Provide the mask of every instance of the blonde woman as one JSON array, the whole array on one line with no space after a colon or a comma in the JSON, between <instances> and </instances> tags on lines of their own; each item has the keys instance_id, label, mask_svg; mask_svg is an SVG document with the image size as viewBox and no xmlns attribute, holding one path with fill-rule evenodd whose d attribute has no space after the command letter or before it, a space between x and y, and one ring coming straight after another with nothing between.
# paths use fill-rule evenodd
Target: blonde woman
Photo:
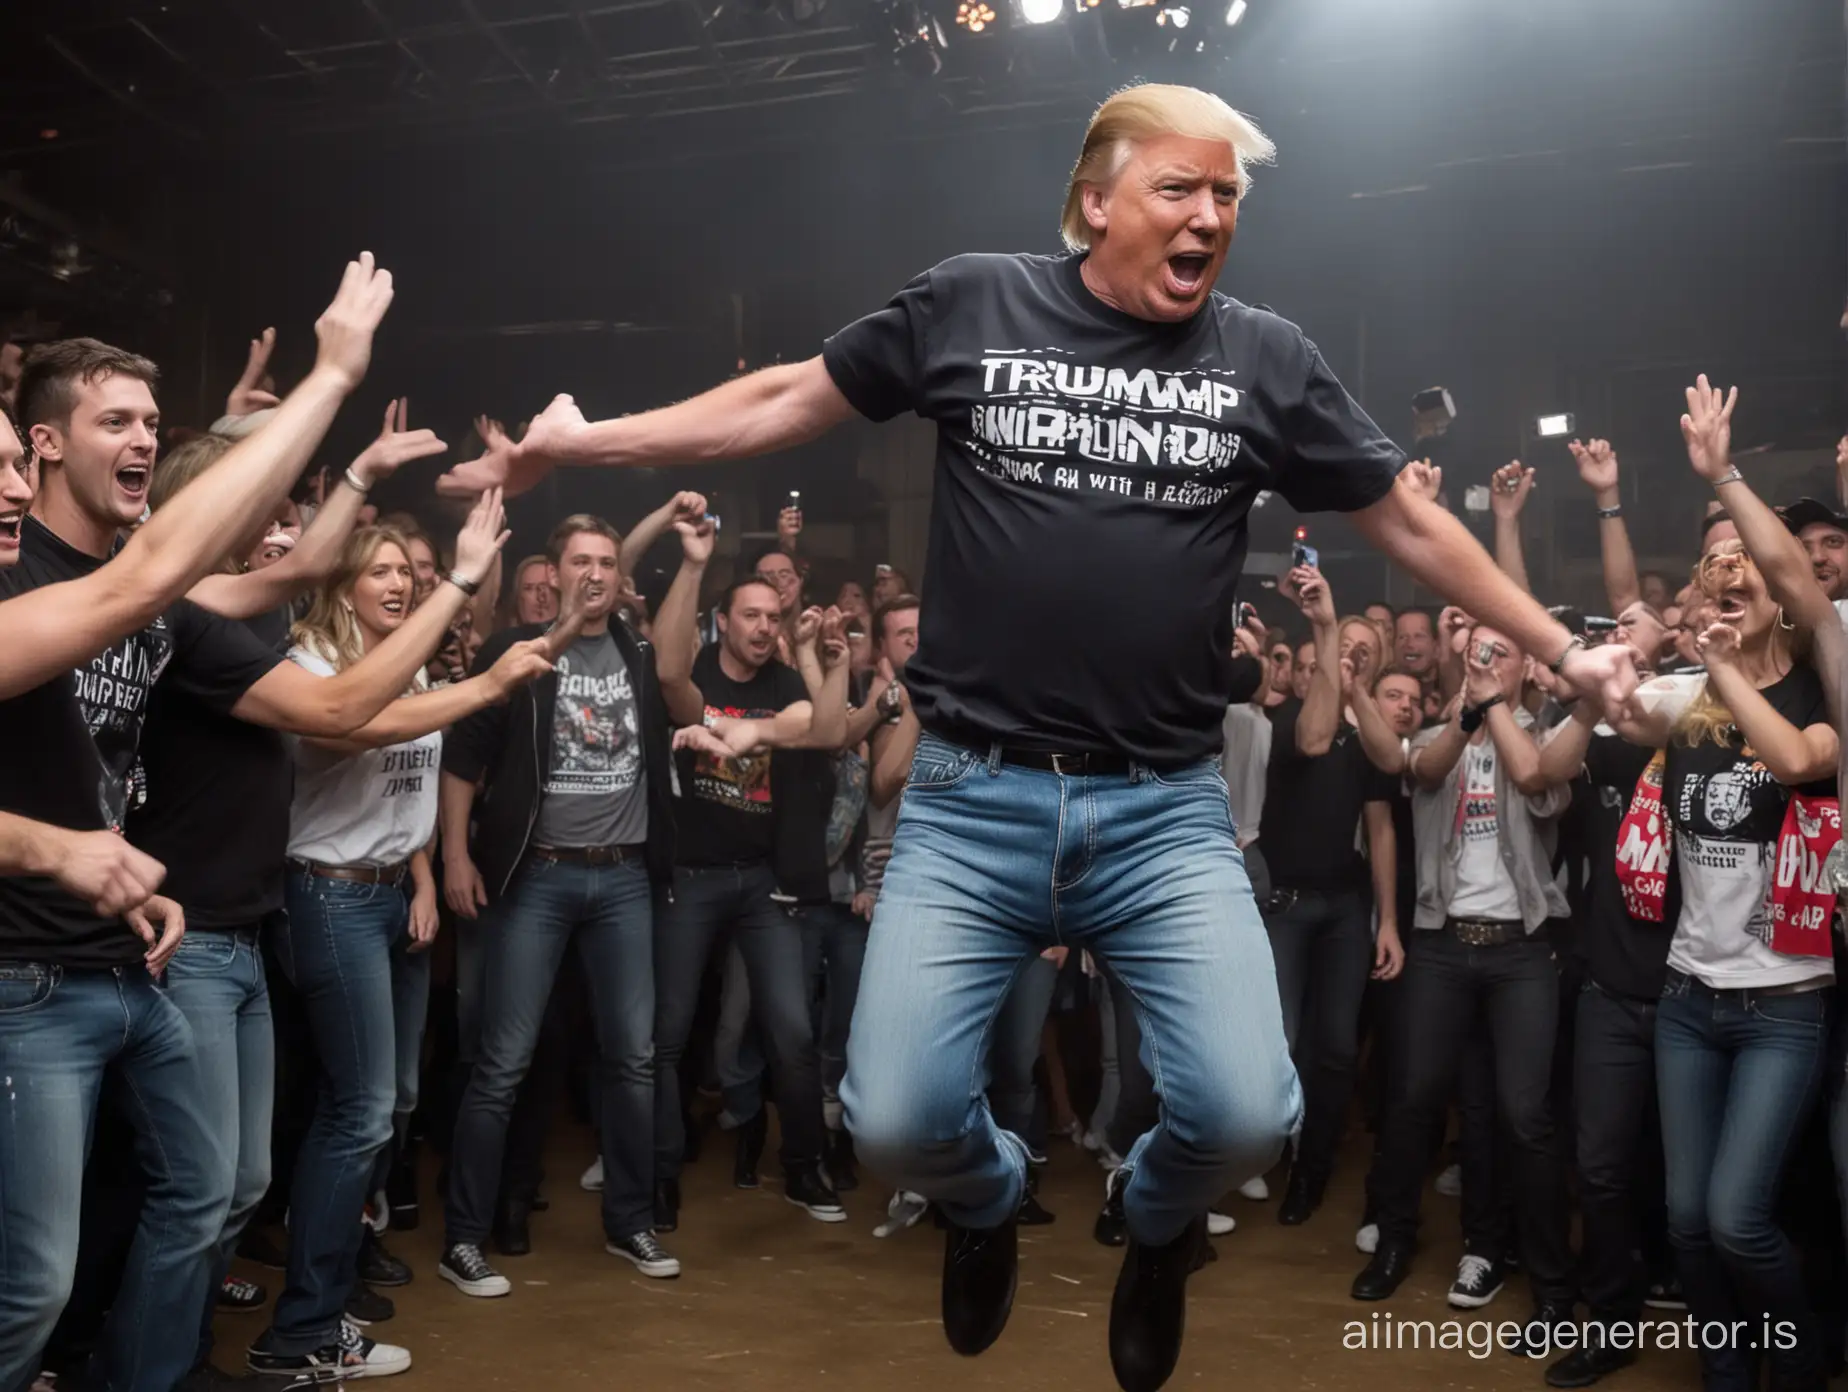
<instances>
[{"instance_id":1,"label":"blonde woman","mask_svg":"<svg viewBox=\"0 0 1848 1392\"><path fill-rule=\"evenodd\" d=\"M285 918L277 933L277 956L302 997L322 1071L315 1115L299 1156L292 1189L288 1278L271 1327L250 1350L250 1367L259 1373L383 1376L410 1367L409 1352L370 1341L343 1319L362 1238L361 1213L408 1093L414 1104L416 1057L428 987L426 949L437 928L436 893L427 855L436 827L441 729L551 669L549 639L514 645L486 674L432 692L415 676L412 691L349 740L302 739L296 744ZM393 530L370 528L356 532L295 633L291 659L310 672L328 677L356 663L407 621L417 584L409 545ZM458 568L442 581L466 590L488 562L463 550L503 544L498 497L483 500L458 542Z\"/></svg>"}]
</instances>

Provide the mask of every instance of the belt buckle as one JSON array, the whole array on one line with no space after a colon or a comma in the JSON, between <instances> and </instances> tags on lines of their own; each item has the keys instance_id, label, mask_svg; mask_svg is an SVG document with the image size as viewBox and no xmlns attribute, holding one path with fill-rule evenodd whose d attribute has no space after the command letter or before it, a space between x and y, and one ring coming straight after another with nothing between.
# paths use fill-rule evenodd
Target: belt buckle
<instances>
[{"instance_id":1,"label":"belt buckle","mask_svg":"<svg viewBox=\"0 0 1848 1392\"><path fill-rule=\"evenodd\" d=\"M1054 753L1050 755L1053 772L1062 776L1080 776L1088 772L1089 755L1084 754Z\"/></svg>"}]
</instances>

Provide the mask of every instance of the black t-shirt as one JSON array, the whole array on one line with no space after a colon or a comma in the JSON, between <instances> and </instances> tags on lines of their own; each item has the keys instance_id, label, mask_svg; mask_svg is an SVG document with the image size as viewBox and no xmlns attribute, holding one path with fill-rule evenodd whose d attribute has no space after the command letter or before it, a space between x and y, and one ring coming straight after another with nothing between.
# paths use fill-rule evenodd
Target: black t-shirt
<instances>
[{"instance_id":1,"label":"black t-shirt","mask_svg":"<svg viewBox=\"0 0 1848 1392\"><path fill-rule=\"evenodd\" d=\"M8 755L0 761L0 810L74 830L121 829L146 788L137 753L150 692L157 680L186 691L224 713L282 659L239 625L228 623L182 599L145 628L116 643L82 667L0 704L0 729L7 731ZM146 948L119 920L103 919L48 878L0 878L0 961L42 961L76 970L136 964ZM64 543L33 518L26 519L18 564L0 574L0 596L8 597L87 574L102 563Z\"/></svg>"},{"instance_id":2,"label":"black t-shirt","mask_svg":"<svg viewBox=\"0 0 1848 1392\"><path fill-rule=\"evenodd\" d=\"M771 767L787 754L769 750L743 759L723 760L683 751L676 756L679 790L676 812L678 862L689 867L770 861L775 845ZM692 675L702 694L708 715L766 719L795 703L810 700L800 674L777 661L768 662L748 682L735 682L721 670L718 645L707 645L697 654Z\"/></svg>"},{"instance_id":3,"label":"black t-shirt","mask_svg":"<svg viewBox=\"0 0 1848 1392\"><path fill-rule=\"evenodd\" d=\"M168 874L160 892L183 905L189 930L227 930L249 926L282 907L294 764L286 737L276 731L238 720L180 684L162 681L154 687L141 740L141 759L146 778L146 801L129 811L128 834L132 843L165 863ZM283 658L289 647L290 611L280 608L243 624L260 645Z\"/></svg>"},{"instance_id":4,"label":"black t-shirt","mask_svg":"<svg viewBox=\"0 0 1848 1392\"><path fill-rule=\"evenodd\" d=\"M1619 832L1640 778L1656 751L1633 744L1614 734L1593 733L1584 761L1589 789L1572 801L1583 808L1584 847L1589 864L1583 928L1577 944L1586 970L1595 984L1612 993L1645 1000L1661 996L1668 951L1679 907L1678 877L1669 875L1664 921L1655 923L1635 919L1627 912L1614 862Z\"/></svg>"},{"instance_id":5,"label":"black t-shirt","mask_svg":"<svg viewBox=\"0 0 1848 1392\"><path fill-rule=\"evenodd\" d=\"M912 282L885 308L829 338L822 353L832 380L860 413L880 422L910 409L939 427L920 644L905 677L923 727L951 740L1073 752L1117 751L1161 766L1204 757L1220 749L1230 688L1233 600L1247 546L1246 515L1260 490L1275 490L1300 511L1360 509L1387 494L1404 458L1350 398L1296 326L1216 293L1190 320L1170 325L1139 320L1105 305L1081 282L1081 256L969 255L947 261Z\"/></svg>"},{"instance_id":6,"label":"black t-shirt","mask_svg":"<svg viewBox=\"0 0 1848 1392\"><path fill-rule=\"evenodd\" d=\"M1270 712L1273 726L1260 843L1274 887L1301 890L1348 890L1366 887L1370 881L1368 864L1356 846L1356 833L1366 801L1391 802L1397 792L1396 781L1377 770L1367 757L1356 729L1340 724L1328 753L1311 757L1297 752L1295 731L1302 704L1292 699Z\"/></svg>"}]
</instances>

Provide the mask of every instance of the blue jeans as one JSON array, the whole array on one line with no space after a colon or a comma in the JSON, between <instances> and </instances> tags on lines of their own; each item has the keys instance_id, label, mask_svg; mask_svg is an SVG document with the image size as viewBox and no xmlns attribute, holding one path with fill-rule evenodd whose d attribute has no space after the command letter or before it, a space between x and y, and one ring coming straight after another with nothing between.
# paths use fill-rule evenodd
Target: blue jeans
<instances>
[{"instance_id":1,"label":"blue jeans","mask_svg":"<svg viewBox=\"0 0 1848 1392\"><path fill-rule=\"evenodd\" d=\"M446 1209L447 1242L483 1245L489 1235L501 1186L509 1120L534 1054L559 969L574 939L590 990L598 1044L599 1122L605 1179L601 1205L606 1236L619 1241L648 1228L652 1220L653 1044L654 1008L652 891L646 869L638 859L596 867L529 857L485 920L481 1044L457 1117Z\"/></svg>"},{"instance_id":2,"label":"blue jeans","mask_svg":"<svg viewBox=\"0 0 1848 1392\"><path fill-rule=\"evenodd\" d=\"M1671 968L1656 1017L1656 1066L1665 1155L1669 1233L1690 1314L1698 1322L1744 1323L1746 1332L1734 1346L1702 1350L1703 1385L1708 1392L1739 1392L1756 1387L1756 1353L1766 1353L1773 1368L1773 1386L1821 1387L1825 1373L1821 1338L1795 1252L1774 1217L1785 1166L1821 1093L1833 989L1773 996L1742 990L1717 991ZM1795 1333L1794 1348L1762 1347L1761 1322L1786 1323Z\"/></svg>"},{"instance_id":3,"label":"blue jeans","mask_svg":"<svg viewBox=\"0 0 1848 1392\"><path fill-rule=\"evenodd\" d=\"M230 1138L214 1127L187 1019L140 967L68 972L54 965L0 964L0 1077L5 1079L8 1105L0 1111L0 1390L23 1392L38 1371L39 1356L71 1289L77 1261L81 1187L106 1068L117 1073L148 1187L128 1261L103 1333L98 1369L107 1392L168 1392L193 1367L215 1245L226 1221L234 1163Z\"/></svg>"},{"instance_id":4,"label":"blue jeans","mask_svg":"<svg viewBox=\"0 0 1848 1392\"><path fill-rule=\"evenodd\" d=\"M257 927L231 932L195 930L183 940L166 973L168 993L191 1027L203 1083L202 1101L214 1135L235 1141L235 1161L226 1196L230 1208L215 1249L210 1288L214 1293L223 1279L239 1237L269 1188L275 1069L274 1033ZM212 1347L211 1328L217 1302L206 1300L197 1362L204 1363Z\"/></svg>"},{"instance_id":5,"label":"blue jeans","mask_svg":"<svg viewBox=\"0 0 1848 1392\"><path fill-rule=\"evenodd\" d=\"M286 881L287 915L276 931L276 955L301 998L321 1067L314 1116L298 1155L291 1194L288 1273L263 1347L278 1354L307 1353L333 1341L355 1281L363 1211L379 1157L391 1139L398 1092L398 1041L393 980L406 974L402 965L408 933L408 902L401 887L330 880L291 868Z\"/></svg>"},{"instance_id":6,"label":"blue jeans","mask_svg":"<svg viewBox=\"0 0 1848 1392\"><path fill-rule=\"evenodd\" d=\"M1059 968L1050 960L1035 956L1016 979L1003 1004L993 1029L989 1099L997 1126L1026 1142L1032 1155L1044 1156L1049 1137L1044 1110L1039 1107L1034 1068L1041 1054L1044 1028L1059 979Z\"/></svg>"},{"instance_id":7,"label":"blue jeans","mask_svg":"<svg viewBox=\"0 0 1848 1392\"><path fill-rule=\"evenodd\" d=\"M1022 1199L1026 1179L1024 1146L997 1126L986 1104L988 1046L1005 998L1042 948L1062 944L1089 949L1135 1005L1148 1065L1162 1099L1161 1120L1134 1145L1125 1203L1130 1232L1141 1243L1173 1240L1228 1188L1273 1165L1302 1111L1301 1091L1286 1047L1274 965L1234 836L1227 786L1214 759L1166 774L1140 767L1127 776L1062 775L1016 767L927 735L920 741L870 939L842 1090L848 1124L867 1164L897 1186L925 1194L959 1225L985 1228L1006 1221Z\"/></svg>"}]
</instances>

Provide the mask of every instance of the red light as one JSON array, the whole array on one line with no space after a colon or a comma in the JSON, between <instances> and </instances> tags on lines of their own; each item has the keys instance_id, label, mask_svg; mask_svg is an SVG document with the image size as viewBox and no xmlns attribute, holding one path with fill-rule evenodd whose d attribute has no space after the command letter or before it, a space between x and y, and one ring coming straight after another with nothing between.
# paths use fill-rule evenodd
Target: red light
<instances>
[{"instance_id":1,"label":"red light","mask_svg":"<svg viewBox=\"0 0 1848 1392\"><path fill-rule=\"evenodd\" d=\"M1306 526L1300 526L1295 529L1295 540L1300 541L1306 540L1308 533Z\"/></svg>"},{"instance_id":2,"label":"red light","mask_svg":"<svg viewBox=\"0 0 1848 1392\"><path fill-rule=\"evenodd\" d=\"M51 141L56 140L59 136L59 131L55 128L45 128L40 131L40 139L47 141Z\"/></svg>"}]
</instances>

